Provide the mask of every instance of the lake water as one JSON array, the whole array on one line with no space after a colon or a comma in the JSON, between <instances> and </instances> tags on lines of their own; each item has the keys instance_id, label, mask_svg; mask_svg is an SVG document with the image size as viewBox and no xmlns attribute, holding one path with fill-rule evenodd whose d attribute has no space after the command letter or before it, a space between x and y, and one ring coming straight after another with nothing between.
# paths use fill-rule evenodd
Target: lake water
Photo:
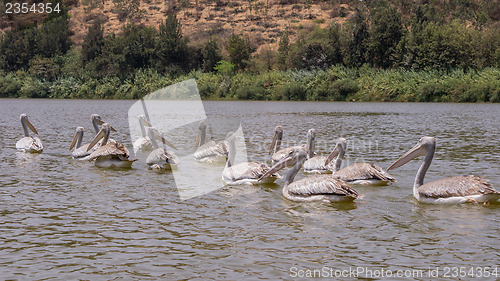
<instances>
[{"instance_id":1,"label":"lake water","mask_svg":"<svg viewBox=\"0 0 500 281\"><path fill-rule=\"evenodd\" d=\"M216 188L222 185L218 177L208 178L201 184L218 190L187 200L181 200L171 172L159 173L148 170L143 160L135 162L132 170L108 170L96 168L91 163L72 160L68 148L76 126L86 126L85 143L90 140L90 114L97 113L119 131L111 136L132 149L128 128L127 111L134 101L53 100L24 100L0 99L0 108L0 279L39 280L60 279L107 280L114 279L159 280L289 280L313 274L333 280L354 280L372 276L374 280L436 280L460 274L460 266L470 275L452 280L500 280L500 204L444 206L420 204L412 196L413 179L423 157L391 172L399 182L387 187L354 187L363 197L351 204L297 203L283 199L281 192L282 180L278 184ZM438 145L433 163L426 177L426 182L449 176L472 174L484 176L500 190L500 104L439 104L284 102L203 102L208 118L242 120L249 160L269 161L266 150L270 143L275 125L283 125L285 145L303 143L308 129L316 129L317 154L326 154L334 147L336 138L343 137L349 141L344 165L362 161L376 163L385 169L425 135L436 137ZM23 136L18 116L27 112L46 148L42 154L33 155L16 152L14 143ZM175 143L187 147L194 144L195 134L168 136ZM214 169L214 165L185 162L178 167L187 171L194 165ZM219 140L224 137L222 130L209 130L211 139ZM342 273L345 278L334 278Z\"/></svg>"}]
</instances>

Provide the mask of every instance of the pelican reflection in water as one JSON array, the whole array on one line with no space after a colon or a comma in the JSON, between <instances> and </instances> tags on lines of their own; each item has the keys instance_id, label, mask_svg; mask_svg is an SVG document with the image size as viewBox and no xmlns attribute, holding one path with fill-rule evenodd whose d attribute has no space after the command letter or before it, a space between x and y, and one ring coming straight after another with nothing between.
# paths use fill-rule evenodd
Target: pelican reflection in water
<instances>
[{"instance_id":1,"label":"pelican reflection in water","mask_svg":"<svg viewBox=\"0 0 500 281\"><path fill-rule=\"evenodd\" d=\"M236 142L234 133L230 133L227 138L227 142L229 147L229 155L228 160L222 174L222 180L227 184L253 184L258 183L260 178L270 169L267 164L260 162L244 162L234 165L236 150ZM272 183L277 179L282 177L276 173L272 173L268 177L259 182L261 183Z\"/></svg>"},{"instance_id":2,"label":"pelican reflection in water","mask_svg":"<svg viewBox=\"0 0 500 281\"><path fill-rule=\"evenodd\" d=\"M302 147L298 147L293 150L285 157L268 170L268 172L261 177L263 179L285 167L287 162L291 161L292 158L296 158L295 164L290 170L285 178L285 182L282 193L284 197L292 201L305 202L317 201L336 202L351 202L359 197L358 193L343 181L331 175L326 175L322 174L318 175L314 175L294 181L296 175L303 165L307 158L307 151Z\"/></svg>"},{"instance_id":3,"label":"pelican reflection in water","mask_svg":"<svg viewBox=\"0 0 500 281\"><path fill-rule=\"evenodd\" d=\"M30 136L28 129L37 135L39 134L36 129L29 120L28 116L25 114L21 114L20 119L23 129L24 133L24 137L19 140L16 144L16 149L20 151L32 153L41 153L43 150L43 146L41 140L36 136L34 137Z\"/></svg>"},{"instance_id":4,"label":"pelican reflection in water","mask_svg":"<svg viewBox=\"0 0 500 281\"><path fill-rule=\"evenodd\" d=\"M217 142L213 141L206 142L206 123L203 119L199 124L198 135L196 139L196 145L197 149L194 153L194 156L197 161L210 163L215 162L225 162L229 153L229 149L226 140L221 141Z\"/></svg>"},{"instance_id":5,"label":"pelican reflection in water","mask_svg":"<svg viewBox=\"0 0 500 281\"><path fill-rule=\"evenodd\" d=\"M147 127L146 130L148 138L152 144L154 150L147 156L146 162L151 169L158 170L171 170L179 164L179 159L176 154L172 151L167 151L163 145L163 143L175 149L177 149L172 143L165 139L165 137L159 133L157 129L153 127ZM162 142L162 146L158 145L157 139L160 139Z\"/></svg>"},{"instance_id":6,"label":"pelican reflection in water","mask_svg":"<svg viewBox=\"0 0 500 281\"><path fill-rule=\"evenodd\" d=\"M395 169L407 163L414 158L421 156L425 156L423 162L417 172L414 183L413 190L413 195L418 201L426 203L432 203L457 204L469 202L474 203L480 202L485 203L500 200L500 192L494 189L490 183L482 178L474 175L462 176L456 176L442 179L424 184L424 178L427 171L431 164L435 152L436 144L436 139L433 137L422 137L416 145L391 165L387 170Z\"/></svg>"},{"instance_id":7,"label":"pelican reflection in water","mask_svg":"<svg viewBox=\"0 0 500 281\"><path fill-rule=\"evenodd\" d=\"M339 170L347 147L347 141L343 138L339 138L335 148L325 160L324 165L327 166L336 156L335 165L334 164L335 169L334 176L350 184L371 185L387 185L388 183L395 182L396 179L377 165L369 163L357 163L343 168Z\"/></svg>"},{"instance_id":8,"label":"pelican reflection in water","mask_svg":"<svg viewBox=\"0 0 500 281\"><path fill-rule=\"evenodd\" d=\"M88 156L88 160L95 160L95 166L103 168L131 168L132 163L137 160L129 160L129 152L127 148L122 143L112 142L108 142L110 132L113 128L108 123L104 123L101 127L101 129L88 146L87 151L89 151L94 146L102 139L101 146L93 152Z\"/></svg>"}]
</instances>

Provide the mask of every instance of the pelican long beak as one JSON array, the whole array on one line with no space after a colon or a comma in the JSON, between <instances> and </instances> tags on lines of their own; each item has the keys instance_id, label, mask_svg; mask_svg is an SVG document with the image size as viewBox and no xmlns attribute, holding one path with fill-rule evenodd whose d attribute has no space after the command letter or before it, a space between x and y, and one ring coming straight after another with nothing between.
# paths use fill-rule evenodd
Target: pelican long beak
<instances>
[{"instance_id":1,"label":"pelican long beak","mask_svg":"<svg viewBox=\"0 0 500 281\"><path fill-rule=\"evenodd\" d=\"M144 125L148 127L152 127L152 124L148 121L146 119L142 119L144 123Z\"/></svg>"},{"instance_id":2,"label":"pelican long beak","mask_svg":"<svg viewBox=\"0 0 500 281\"><path fill-rule=\"evenodd\" d=\"M338 143L337 143L335 147L331 153L329 154L324 163L324 166L327 166L340 152L340 147Z\"/></svg>"},{"instance_id":3,"label":"pelican long beak","mask_svg":"<svg viewBox=\"0 0 500 281\"><path fill-rule=\"evenodd\" d=\"M268 170L265 174L261 176L258 180L259 181L285 168L288 161L291 161L293 158L293 156L289 155L283 158Z\"/></svg>"},{"instance_id":4,"label":"pelican long beak","mask_svg":"<svg viewBox=\"0 0 500 281\"><path fill-rule=\"evenodd\" d=\"M26 119L26 124L29 129L33 132L38 135L38 133L36 129L29 120L30 119Z\"/></svg>"},{"instance_id":5,"label":"pelican long beak","mask_svg":"<svg viewBox=\"0 0 500 281\"><path fill-rule=\"evenodd\" d=\"M76 144L78 139L78 132L76 133L75 134L71 142L69 149L70 152Z\"/></svg>"},{"instance_id":6,"label":"pelican long beak","mask_svg":"<svg viewBox=\"0 0 500 281\"><path fill-rule=\"evenodd\" d=\"M99 126L100 126L107 122L105 122L99 119L99 120L96 121ZM116 132L118 131L113 127L110 125L110 127L111 131Z\"/></svg>"},{"instance_id":7,"label":"pelican long beak","mask_svg":"<svg viewBox=\"0 0 500 281\"><path fill-rule=\"evenodd\" d=\"M167 145L174 149L178 150L175 145L172 144L172 143L162 136L160 136L161 139L163 144Z\"/></svg>"},{"instance_id":8,"label":"pelican long beak","mask_svg":"<svg viewBox=\"0 0 500 281\"><path fill-rule=\"evenodd\" d=\"M162 142L164 144L174 149L178 150L176 146L174 145L169 141L162 135L157 131L156 130L152 130L154 131L152 132L154 137L158 137Z\"/></svg>"},{"instance_id":9,"label":"pelican long beak","mask_svg":"<svg viewBox=\"0 0 500 281\"><path fill-rule=\"evenodd\" d=\"M200 142L201 134L201 130L202 129L198 130L198 132L196 140L195 149L197 149L199 145L200 146L201 146Z\"/></svg>"},{"instance_id":10,"label":"pelican long beak","mask_svg":"<svg viewBox=\"0 0 500 281\"><path fill-rule=\"evenodd\" d=\"M273 137L272 142L269 148L269 155L272 155L277 142L278 134L279 134L278 131L275 131L275 133Z\"/></svg>"},{"instance_id":11,"label":"pelican long beak","mask_svg":"<svg viewBox=\"0 0 500 281\"><path fill-rule=\"evenodd\" d=\"M402 166L407 163L411 160L419 156L425 156L426 154L426 149L419 143L411 149L397 160L391 165L387 168L387 172L388 171L392 169L395 169Z\"/></svg>"},{"instance_id":12,"label":"pelican long beak","mask_svg":"<svg viewBox=\"0 0 500 281\"><path fill-rule=\"evenodd\" d=\"M92 140L88 146L87 150L86 150L87 152L93 147L104 137L104 133L102 127L101 129L96 135L93 140Z\"/></svg>"}]
</instances>

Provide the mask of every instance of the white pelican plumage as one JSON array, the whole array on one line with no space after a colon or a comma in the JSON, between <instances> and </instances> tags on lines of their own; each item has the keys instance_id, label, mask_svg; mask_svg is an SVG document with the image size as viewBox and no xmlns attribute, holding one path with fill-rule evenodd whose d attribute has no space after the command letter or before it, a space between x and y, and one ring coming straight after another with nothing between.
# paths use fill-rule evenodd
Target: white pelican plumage
<instances>
[{"instance_id":1,"label":"white pelican plumage","mask_svg":"<svg viewBox=\"0 0 500 281\"><path fill-rule=\"evenodd\" d=\"M325 167L327 165L337 156L334 167L334 176L350 184L371 185L387 185L388 183L395 182L396 179L377 165L369 163L358 163L339 169L347 147L347 141L343 138L339 138L336 147L326 159L324 163Z\"/></svg>"},{"instance_id":2,"label":"white pelican plumage","mask_svg":"<svg viewBox=\"0 0 500 281\"><path fill-rule=\"evenodd\" d=\"M235 136L232 133L227 139L229 150L229 155L228 160L222 174L222 180L227 184L235 185L238 184L273 183L276 179L282 178L278 173L274 173L259 182L259 179L270 169L268 165L264 163L260 162L244 162L234 165L235 154L236 154Z\"/></svg>"},{"instance_id":3,"label":"white pelican plumage","mask_svg":"<svg viewBox=\"0 0 500 281\"><path fill-rule=\"evenodd\" d=\"M315 144L315 133L314 129L310 129L312 130L311 135L308 139L308 145L309 149L308 154L309 155L308 160L305 161L303 168L305 173L328 174L332 173L335 169L335 165L331 161L325 165L326 160L328 156L314 156ZM339 149L337 144L334 149L334 151Z\"/></svg>"},{"instance_id":4,"label":"white pelican plumage","mask_svg":"<svg viewBox=\"0 0 500 281\"><path fill-rule=\"evenodd\" d=\"M92 150L88 151L87 150L89 144L82 145L82 143L84 132L84 128L80 126L76 128L76 132L70 144L69 150L71 151L71 149L75 148L72 153L72 157L75 159L82 160L88 160L87 157L88 156L98 147L96 145Z\"/></svg>"},{"instance_id":5,"label":"white pelican plumage","mask_svg":"<svg viewBox=\"0 0 500 281\"><path fill-rule=\"evenodd\" d=\"M94 164L98 167L105 168L131 168L132 163L137 160L129 160L129 152L127 148L121 143L113 142L108 142L110 132L113 128L108 123L104 123L101 127L101 129L88 146L87 151L89 151L94 146L102 139L101 146L89 155L88 158L89 161L95 160Z\"/></svg>"},{"instance_id":6,"label":"white pelican plumage","mask_svg":"<svg viewBox=\"0 0 500 281\"><path fill-rule=\"evenodd\" d=\"M482 178L474 175L450 177L424 184L424 178L427 171L431 164L436 146L436 139L433 137L422 137L416 145L391 165L387 170L395 169L405 164L411 160L419 156L426 156L416 175L413 188L414 197L420 202L429 203L459 204L468 202L473 203L487 203L500 199L500 192L494 189L490 183Z\"/></svg>"},{"instance_id":7,"label":"white pelican plumage","mask_svg":"<svg viewBox=\"0 0 500 281\"><path fill-rule=\"evenodd\" d=\"M149 151L153 150L153 145L146 129L148 127L152 127L152 126L149 121L148 121L144 115L139 115L138 117L142 136L134 142L133 147L135 152L142 151Z\"/></svg>"},{"instance_id":8,"label":"white pelican plumage","mask_svg":"<svg viewBox=\"0 0 500 281\"><path fill-rule=\"evenodd\" d=\"M359 197L358 193L343 181L331 175L314 175L294 181L296 175L308 157L305 148L299 147L290 152L289 155L273 166L262 178L266 177L270 174L278 171L286 166L286 162L291 160L289 158L297 158L295 165L291 168L286 177L282 193L284 197L292 201L305 202L317 201L336 202L351 202Z\"/></svg>"},{"instance_id":9,"label":"white pelican plumage","mask_svg":"<svg viewBox=\"0 0 500 281\"><path fill-rule=\"evenodd\" d=\"M311 141L314 130L310 129L307 134L307 143L305 146L303 145L288 147L280 150L280 147L282 139L283 131L281 126L277 126L275 129L275 133L269 150L269 154L271 154L272 163L274 164L279 162L282 159L288 156L290 152L294 151L300 148L305 148L307 153L311 152L309 145ZM285 163L287 167L292 167L298 159L292 158L289 162Z\"/></svg>"},{"instance_id":10,"label":"white pelican plumage","mask_svg":"<svg viewBox=\"0 0 500 281\"><path fill-rule=\"evenodd\" d=\"M24 132L24 137L19 140L16 144L16 149L20 151L32 153L41 153L43 150L43 146L40 139L37 136L33 137L29 135L28 127L34 134L39 135L36 129L29 120L27 114L21 114L20 117L21 122Z\"/></svg>"},{"instance_id":11,"label":"white pelican plumage","mask_svg":"<svg viewBox=\"0 0 500 281\"><path fill-rule=\"evenodd\" d=\"M198 135L196 141L196 146L198 147L194 153L194 156L197 161L204 162L225 162L229 153L229 149L226 140L220 141L219 142L211 141L205 143L206 135L206 123L203 119L199 124L199 128Z\"/></svg>"},{"instance_id":12,"label":"white pelican plumage","mask_svg":"<svg viewBox=\"0 0 500 281\"><path fill-rule=\"evenodd\" d=\"M175 149L177 149L174 145L164 138L164 136L160 134L156 128L152 127L147 127L146 129L148 138L152 144L154 149L148 156L146 160L147 165L152 169L157 170L171 170L176 167L179 163L179 159L176 154L172 151L167 151L162 144L161 148L156 140L157 138L161 140L163 145L165 144Z\"/></svg>"}]
</instances>

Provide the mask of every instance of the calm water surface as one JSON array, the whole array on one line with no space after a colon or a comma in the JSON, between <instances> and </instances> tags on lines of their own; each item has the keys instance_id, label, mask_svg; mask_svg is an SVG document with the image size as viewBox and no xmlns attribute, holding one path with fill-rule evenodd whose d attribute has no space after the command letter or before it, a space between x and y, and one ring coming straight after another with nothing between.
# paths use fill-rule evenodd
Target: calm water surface
<instances>
[{"instance_id":1,"label":"calm water surface","mask_svg":"<svg viewBox=\"0 0 500 281\"><path fill-rule=\"evenodd\" d=\"M38 280L61 279L108 280L113 279L164 280L289 280L310 270L348 270L359 266L374 270L406 270L423 273L412 278L372 278L376 280L429 280L428 270L438 267L442 278L446 267L499 267L500 205L435 206L417 203L413 198L411 189L421 158L391 172L399 181L390 187L354 187L365 196L352 204L297 203L285 200L281 194L281 181L274 185L234 187L224 187L206 195L183 201L179 197L172 174L148 171L143 161L134 162L134 169L116 171L99 169L89 163L72 160L68 148L76 126L81 125L90 128L90 114L97 113L119 130L112 137L131 148L128 132L127 111L132 101L38 100L19 100L1 99L0 108L0 279ZM500 105L480 104L319 103L298 102L204 102L209 118L241 118L250 159L264 161L269 158L264 149L269 145L275 125L284 125L284 142L289 144L304 143L307 129L316 128L318 154L326 154L334 147L336 137L344 137L350 141L344 165L360 161L373 162L385 168L414 145L424 134L438 138L438 149L425 181L463 174L481 174L500 190ZM45 147L43 154L32 155L16 152L15 143L23 135L19 120L20 113L27 113L39 132ZM170 137L177 143L194 143L195 135ZM220 185L219 178L206 180L207 185ZM500 267L497 276L476 280L500 280ZM223 135L211 134L214 140L222 139Z\"/></svg>"}]
</instances>

